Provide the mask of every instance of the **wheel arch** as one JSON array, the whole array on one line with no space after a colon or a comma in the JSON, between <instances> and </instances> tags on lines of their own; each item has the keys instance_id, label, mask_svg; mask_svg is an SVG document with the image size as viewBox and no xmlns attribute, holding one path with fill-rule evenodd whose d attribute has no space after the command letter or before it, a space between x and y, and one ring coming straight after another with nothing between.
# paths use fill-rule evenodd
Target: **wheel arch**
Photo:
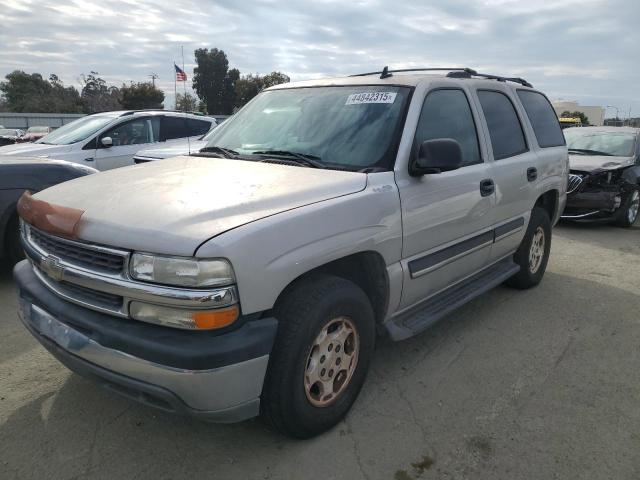
<instances>
[{"instance_id":1,"label":"wheel arch","mask_svg":"<svg viewBox=\"0 0 640 480\"><path fill-rule=\"evenodd\" d=\"M293 280L279 293L274 306L285 297L292 288L301 282L307 281L316 274L333 275L352 282L362 289L370 300L375 316L376 324L380 325L386 314L389 302L390 292L389 277L384 259L379 252L369 250L356 253L337 259L316 267L300 275Z\"/></svg>"},{"instance_id":2,"label":"wheel arch","mask_svg":"<svg viewBox=\"0 0 640 480\"><path fill-rule=\"evenodd\" d=\"M545 192L538 197L533 207L540 207L545 210L548 214L553 226L556 222L556 221L560 214L558 210L559 204L559 190L553 189Z\"/></svg>"}]
</instances>

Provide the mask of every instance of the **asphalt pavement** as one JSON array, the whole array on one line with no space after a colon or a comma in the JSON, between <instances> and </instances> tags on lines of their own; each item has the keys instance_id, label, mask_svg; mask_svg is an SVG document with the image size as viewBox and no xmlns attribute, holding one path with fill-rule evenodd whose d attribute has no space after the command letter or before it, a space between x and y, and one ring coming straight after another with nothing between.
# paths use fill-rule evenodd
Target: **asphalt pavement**
<instances>
[{"instance_id":1,"label":"asphalt pavement","mask_svg":"<svg viewBox=\"0 0 640 480\"><path fill-rule=\"evenodd\" d=\"M16 301L10 274L5 267L0 274L0 479L183 479L416 479L640 479L640 225L631 229L594 225L561 225L554 230L551 259L542 285L526 292L500 287L469 304L418 337L399 343L379 341L367 383L347 419L332 431L309 441L294 441L272 432L257 419L234 425L213 425L156 411L110 393L63 368L25 331L16 316Z\"/></svg>"}]
</instances>

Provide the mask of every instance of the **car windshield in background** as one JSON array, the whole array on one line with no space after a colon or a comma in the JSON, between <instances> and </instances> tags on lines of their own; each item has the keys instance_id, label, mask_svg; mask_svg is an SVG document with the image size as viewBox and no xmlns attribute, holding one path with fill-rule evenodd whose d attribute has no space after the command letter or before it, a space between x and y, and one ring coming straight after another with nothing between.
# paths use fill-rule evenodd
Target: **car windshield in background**
<instances>
[{"instance_id":1,"label":"car windshield in background","mask_svg":"<svg viewBox=\"0 0 640 480\"><path fill-rule=\"evenodd\" d=\"M45 133L48 131L48 127L30 127L29 129L28 127L27 133Z\"/></svg>"},{"instance_id":2,"label":"car windshield in background","mask_svg":"<svg viewBox=\"0 0 640 480\"><path fill-rule=\"evenodd\" d=\"M207 136L209 148L222 148L243 155L255 154L268 157L266 152L273 151L275 157L285 153L311 158L329 167L345 168L357 170L369 167L390 168L393 164L405 109L410 89L403 87L362 85L345 87L319 87L272 90L261 93L238 113L226 121Z\"/></svg>"},{"instance_id":3,"label":"car windshield in background","mask_svg":"<svg viewBox=\"0 0 640 480\"><path fill-rule=\"evenodd\" d=\"M564 131L568 149L574 151L570 153L583 153L589 155L606 155L627 157L633 155L636 138L634 134L622 132L604 131L599 132L587 131L583 131L579 128L575 130L566 130Z\"/></svg>"},{"instance_id":4,"label":"car windshield in background","mask_svg":"<svg viewBox=\"0 0 640 480\"><path fill-rule=\"evenodd\" d=\"M82 141L86 139L114 120L114 117L109 115L94 115L83 117L61 127L45 136L35 143L59 145L66 145Z\"/></svg>"}]
</instances>

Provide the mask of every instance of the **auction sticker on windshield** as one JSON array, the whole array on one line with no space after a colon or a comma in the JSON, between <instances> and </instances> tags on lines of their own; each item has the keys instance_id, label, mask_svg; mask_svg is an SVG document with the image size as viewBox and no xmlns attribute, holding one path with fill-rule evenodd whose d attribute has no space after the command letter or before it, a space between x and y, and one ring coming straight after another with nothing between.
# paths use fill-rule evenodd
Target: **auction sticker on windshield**
<instances>
[{"instance_id":1,"label":"auction sticker on windshield","mask_svg":"<svg viewBox=\"0 0 640 480\"><path fill-rule=\"evenodd\" d=\"M360 93L355 93L348 96L345 105L365 104L378 103L387 103L389 104L394 102L397 94L396 92L362 92Z\"/></svg>"}]
</instances>

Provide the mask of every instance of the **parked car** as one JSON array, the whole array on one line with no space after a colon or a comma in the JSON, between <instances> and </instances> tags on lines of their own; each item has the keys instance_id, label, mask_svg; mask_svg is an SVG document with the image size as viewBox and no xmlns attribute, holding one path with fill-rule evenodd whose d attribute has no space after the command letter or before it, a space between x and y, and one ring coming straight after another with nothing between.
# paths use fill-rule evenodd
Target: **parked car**
<instances>
[{"instance_id":1,"label":"parked car","mask_svg":"<svg viewBox=\"0 0 640 480\"><path fill-rule=\"evenodd\" d=\"M26 155L61 159L93 167L99 170L107 170L134 164L133 157L136 152L152 145L169 145L173 142L189 137L197 138L207 133L215 122L214 118L199 115L159 110L143 110L141 111L127 111L107 112L85 116L59 128L33 143L7 146L0 148L0 155Z\"/></svg>"},{"instance_id":2,"label":"parked car","mask_svg":"<svg viewBox=\"0 0 640 480\"><path fill-rule=\"evenodd\" d=\"M562 218L577 221L587 221L612 222L624 227L630 227L637 220L640 203L640 129L627 127L581 127L564 130L569 150L570 166L567 205Z\"/></svg>"},{"instance_id":3,"label":"parked car","mask_svg":"<svg viewBox=\"0 0 640 480\"><path fill-rule=\"evenodd\" d=\"M198 152L199 150L207 145L208 138L217 125L216 123L207 134L197 139L185 139L181 141L177 141L169 146L157 148L152 148L139 151L134 156L134 161L136 164L145 163L151 161L159 160L181 155L188 155L193 152Z\"/></svg>"},{"instance_id":4,"label":"parked car","mask_svg":"<svg viewBox=\"0 0 640 480\"><path fill-rule=\"evenodd\" d=\"M568 169L567 151L559 123L547 98L524 80L482 75L466 68L439 75L385 71L372 74L286 84L267 89L214 131L206 147L195 154L113 171L54 187L22 200L20 212L24 221L23 243L31 262L20 262L14 271L24 324L39 341L72 370L89 375L125 395L157 407L215 421L237 421L260 414L279 430L295 437L309 437L334 426L347 413L365 381L378 331L397 341L416 335L460 306L504 281L517 288L531 288L542 280L549 256L552 228L565 204ZM51 229L40 214L40 203L67 209Z\"/></svg>"},{"instance_id":5,"label":"parked car","mask_svg":"<svg viewBox=\"0 0 640 480\"><path fill-rule=\"evenodd\" d=\"M12 264L18 261L22 256L22 250L19 239L18 215L16 209L17 202L26 190L34 194L53 185L97 172L95 169L63 161L57 161L37 158L19 157L11 157L9 158L0 158L0 258L7 260Z\"/></svg>"},{"instance_id":6,"label":"parked car","mask_svg":"<svg viewBox=\"0 0 640 480\"><path fill-rule=\"evenodd\" d=\"M24 131L19 129L10 129L4 128L0 130L0 146L5 145L10 145L19 142L23 135L24 135Z\"/></svg>"},{"instance_id":7,"label":"parked car","mask_svg":"<svg viewBox=\"0 0 640 480\"><path fill-rule=\"evenodd\" d=\"M25 133L20 140L22 142L34 142L45 136L53 131L52 127L46 126L32 126L27 129Z\"/></svg>"}]
</instances>

